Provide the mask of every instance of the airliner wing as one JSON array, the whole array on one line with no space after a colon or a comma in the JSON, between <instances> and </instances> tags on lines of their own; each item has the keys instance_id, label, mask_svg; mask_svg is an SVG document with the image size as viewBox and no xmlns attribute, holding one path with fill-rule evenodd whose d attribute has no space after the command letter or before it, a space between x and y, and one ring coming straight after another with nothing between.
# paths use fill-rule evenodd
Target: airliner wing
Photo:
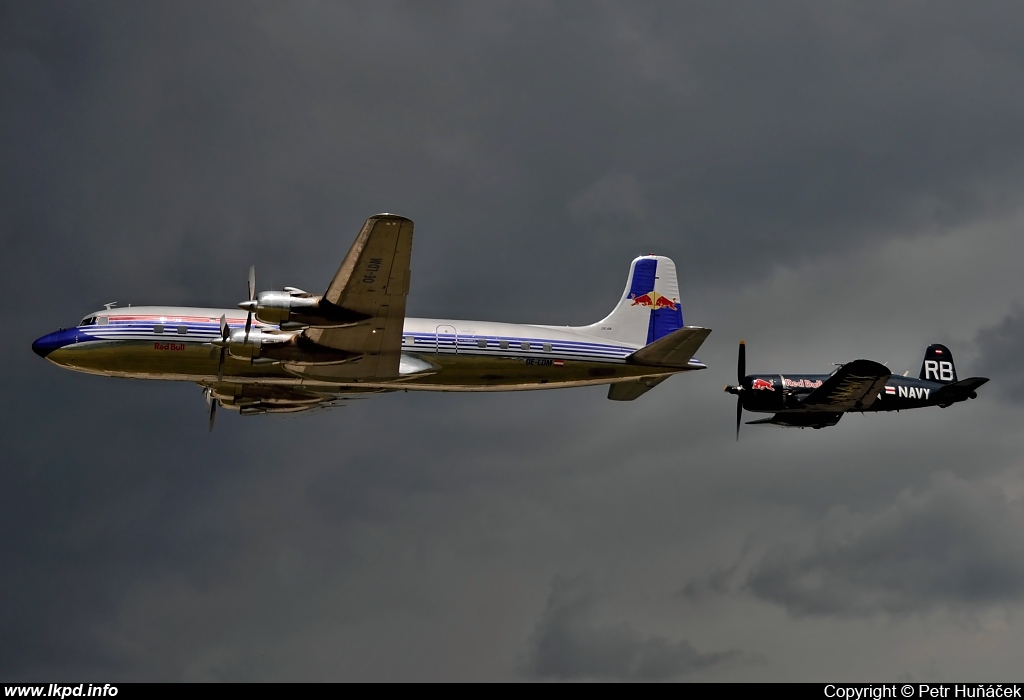
<instances>
[{"instance_id":1,"label":"airliner wing","mask_svg":"<svg viewBox=\"0 0 1024 700\"><path fill-rule=\"evenodd\" d=\"M802 403L807 409L840 413L848 411L859 411L870 407L883 389L891 374L890 370L881 364L870 360L856 360L842 366L818 388L811 392Z\"/></svg>"},{"instance_id":2,"label":"airliner wing","mask_svg":"<svg viewBox=\"0 0 1024 700\"><path fill-rule=\"evenodd\" d=\"M356 325L337 328L307 328L302 335L317 344L358 354L358 358L337 367L339 378L377 378L397 376L407 295L409 288L413 221L397 215L379 214L366 221L323 297L327 302L369 317Z\"/></svg>"}]
</instances>

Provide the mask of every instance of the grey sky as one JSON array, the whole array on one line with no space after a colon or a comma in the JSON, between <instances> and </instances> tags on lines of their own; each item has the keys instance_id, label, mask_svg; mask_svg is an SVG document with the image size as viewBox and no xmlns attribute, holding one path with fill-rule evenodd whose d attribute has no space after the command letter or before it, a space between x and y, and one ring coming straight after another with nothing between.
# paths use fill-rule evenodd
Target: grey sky
<instances>
[{"instance_id":1,"label":"grey sky","mask_svg":"<svg viewBox=\"0 0 1024 700\"><path fill-rule=\"evenodd\" d=\"M1023 338L1024 95L1019 3L727 3L402 3L112 2L81 4L0 0L0 278L13 329L0 343L8 374L0 424L0 679L234 680L752 680L1003 679L1018 672L1024 580L1020 555L1022 375L1015 350ZM245 418L225 413L209 436L199 387L101 379L62 371L31 354L30 341L109 302L228 305L244 298L246 267L255 262L260 287L322 289L366 217L385 210L416 220L410 315L552 323L591 323L612 308L634 255L657 251L678 263L686 321L715 329L699 355L709 370L673 379L631 405L607 402L601 389L490 395L387 395L308 415ZM975 403L894 415L846 418L828 431L789 431L750 426L732 442L733 399L720 391L733 377L737 341L748 340L750 370L826 371L830 364L867 356L916 375L929 342L949 344L961 374L993 377Z\"/></svg>"}]
</instances>

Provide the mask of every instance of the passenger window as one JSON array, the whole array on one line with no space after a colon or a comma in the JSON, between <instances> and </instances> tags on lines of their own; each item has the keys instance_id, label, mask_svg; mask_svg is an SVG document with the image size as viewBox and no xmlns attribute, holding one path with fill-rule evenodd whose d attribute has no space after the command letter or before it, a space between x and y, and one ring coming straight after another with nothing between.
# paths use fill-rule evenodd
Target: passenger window
<instances>
[{"instance_id":1,"label":"passenger window","mask_svg":"<svg viewBox=\"0 0 1024 700\"><path fill-rule=\"evenodd\" d=\"M548 353L552 352L552 344L550 343L544 343L543 348L544 352Z\"/></svg>"},{"instance_id":2,"label":"passenger window","mask_svg":"<svg viewBox=\"0 0 1024 700\"><path fill-rule=\"evenodd\" d=\"M108 325L109 321L109 317L99 317L98 320L98 325Z\"/></svg>"},{"instance_id":3,"label":"passenger window","mask_svg":"<svg viewBox=\"0 0 1024 700\"><path fill-rule=\"evenodd\" d=\"M177 328L177 334L182 335L186 335L188 331L188 329L186 325L179 325Z\"/></svg>"},{"instance_id":4,"label":"passenger window","mask_svg":"<svg viewBox=\"0 0 1024 700\"><path fill-rule=\"evenodd\" d=\"M488 343L486 339L478 339L477 342L477 346L480 348L486 348Z\"/></svg>"},{"instance_id":5,"label":"passenger window","mask_svg":"<svg viewBox=\"0 0 1024 700\"><path fill-rule=\"evenodd\" d=\"M415 340L413 336L404 336L403 339L403 344L406 345L413 345Z\"/></svg>"},{"instance_id":6,"label":"passenger window","mask_svg":"<svg viewBox=\"0 0 1024 700\"><path fill-rule=\"evenodd\" d=\"M156 324L153 329L154 333L159 334L165 333L164 332L164 325L162 324Z\"/></svg>"},{"instance_id":7,"label":"passenger window","mask_svg":"<svg viewBox=\"0 0 1024 700\"><path fill-rule=\"evenodd\" d=\"M502 349L508 349L509 347L509 341L505 340L501 340L499 343L499 347Z\"/></svg>"},{"instance_id":8,"label":"passenger window","mask_svg":"<svg viewBox=\"0 0 1024 700\"><path fill-rule=\"evenodd\" d=\"M531 346L529 342L521 342L520 345L521 350L525 351L529 351L531 348Z\"/></svg>"}]
</instances>

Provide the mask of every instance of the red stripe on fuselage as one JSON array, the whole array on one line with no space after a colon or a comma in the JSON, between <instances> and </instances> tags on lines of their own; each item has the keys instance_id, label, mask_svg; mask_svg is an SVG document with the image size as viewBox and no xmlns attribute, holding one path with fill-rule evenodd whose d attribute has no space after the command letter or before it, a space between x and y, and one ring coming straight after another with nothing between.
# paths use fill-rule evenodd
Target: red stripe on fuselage
<instances>
[{"instance_id":1,"label":"red stripe on fuselage","mask_svg":"<svg viewBox=\"0 0 1024 700\"><path fill-rule=\"evenodd\" d=\"M150 316L125 316L109 317L108 325L124 321L138 322L143 321L168 324L178 322L186 323L190 322L195 323L206 323L219 324L220 318L198 317L182 317L160 316L152 315ZM244 325L247 320L244 318L229 318L225 320L229 325ZM260 326L267 325L254 319L253 326Z\"/></svg>"}]
</instances>

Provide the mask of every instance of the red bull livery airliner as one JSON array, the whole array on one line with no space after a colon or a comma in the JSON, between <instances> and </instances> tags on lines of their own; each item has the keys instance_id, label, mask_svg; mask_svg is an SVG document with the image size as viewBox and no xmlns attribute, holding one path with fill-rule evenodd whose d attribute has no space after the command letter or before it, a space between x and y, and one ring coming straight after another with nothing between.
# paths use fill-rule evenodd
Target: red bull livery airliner
<instances>
[{"instance_id":1,"label":"red bull livery airliner","mask_svg":"<svg viewBox=\"0 0 1024 700\"><path fill-rule=\"evenodd\" d=\"M247 414L301 411L331 405L354 394L403 390L464 391L511 391L609 384L608 399L631 401L674 374L706 368L693 355L711 332L708 328L684 326L675 267L669 257L639 256L632 263L622 299L605 319L587 326L569 327L404 317L410 277L413 222L399 215L381 214L368 218L325 293L317 296L293 287L256 293L254 270L249 273L249 298L236 309L161 307L109 308L89 314L75 328L61 329L35 340L33 351L55 364L77 371L106 376L193 382L205 388L211 430L217 405Z\"/></svg>"}]
</instances>

